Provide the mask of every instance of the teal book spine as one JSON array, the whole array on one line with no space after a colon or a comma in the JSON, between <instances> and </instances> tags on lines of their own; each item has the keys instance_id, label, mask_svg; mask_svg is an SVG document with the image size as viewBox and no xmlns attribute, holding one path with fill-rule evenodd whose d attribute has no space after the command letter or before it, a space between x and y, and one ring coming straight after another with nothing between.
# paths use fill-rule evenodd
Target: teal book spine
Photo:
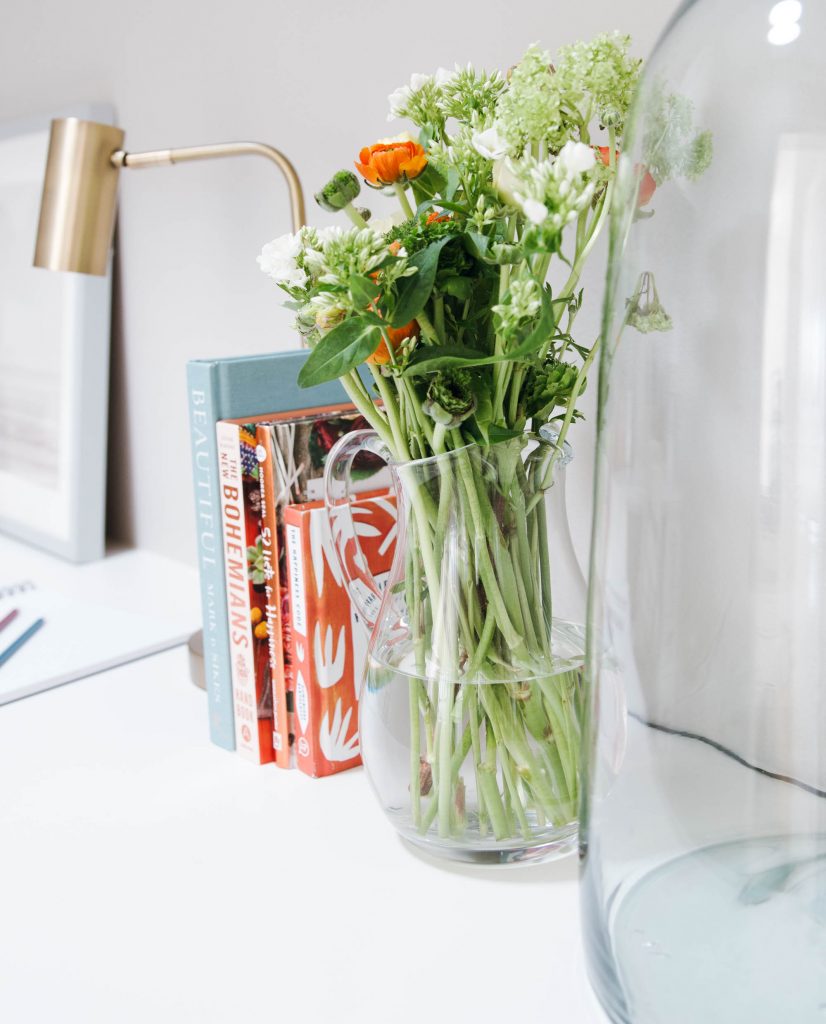
<instances>
[{"instance_id":1,"label":"teal book spine","mask_svg":"<svg viewBox=\"0 0 826 1024\"><path fill-rule=\"evenodd\" d=\"M221 510L219 496L219 466L215 424L221 419L235 419L345 403L349 400L338 380L304 390L297 385L298 374L308 355L307 349L266 355L190 361L187 365L187 380L195 505L197 550L202 606L204 663L208 699L210 739L217 745L228 750L235 750L233 709L224 561L221 539Z\"/></svg>"}]
</instances>

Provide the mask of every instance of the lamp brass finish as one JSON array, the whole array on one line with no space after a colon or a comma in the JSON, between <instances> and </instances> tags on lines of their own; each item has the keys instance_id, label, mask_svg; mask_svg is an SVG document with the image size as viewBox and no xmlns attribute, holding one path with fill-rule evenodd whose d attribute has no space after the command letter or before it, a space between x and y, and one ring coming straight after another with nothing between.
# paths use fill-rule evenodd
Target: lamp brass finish
<instances>
[{"instance_id":1,"label":"lamp brass finish","mask_svg":"<svg viewBox=\"0 0 826 1024\"><path fill-rule=\"evenodd\" d=\"M34 265L53 270L69 270L98 275L104 275L114 227L118 174L122 167L135 169L217 158L248 155L261 155L277 165L283 174L289 190L293 228L296 232L306 221L302 186L293 165L280 151L268 145L256 142L240 142L132 153L122 150L124 131L111 126L70 118L52 121L51 134Z\"/></svg>"},{"instance_id":2,"label":"lamp brass finish","mask_svg":"<svg viewBox=\"0 0 826 1024\"><path fill-rule=\"evenodd\" d=\"M46 171L42 196L34 265L53 270L73 270L100 276L105 274L115 220L118 170L110 161L111 153L123 146L124 132L116 127L73 118L52 121Z\"/></svg>"}]
</instances>

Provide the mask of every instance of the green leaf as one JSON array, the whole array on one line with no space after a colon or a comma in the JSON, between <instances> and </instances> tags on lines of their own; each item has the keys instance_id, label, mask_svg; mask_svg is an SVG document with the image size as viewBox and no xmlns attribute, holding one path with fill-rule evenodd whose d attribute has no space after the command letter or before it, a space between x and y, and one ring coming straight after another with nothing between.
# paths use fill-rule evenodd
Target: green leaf
<instances>
[{"instance_id":1,"label":"green leaf","mask_svg":"<svg viewBox=\"0 0 826 1024\"><path fill-rule=\"evenodd\" d=\"M462 235L466 250L477 259L482 260L486 257L490 242L490 238L482 233L470 231Z\"/></svg>"},{"instance_id":2,"label":"green leaf","mask_svg":"<svg viewBox=\"0 0 826 1024\"><path fill-rule=\"evenodd\" d=\"M452 276L440 281L440 290L445 294L459 299L466 302L471 296L475 282L471 278L463 276Z\"/></svg>"},{"instance_id":3,"label":"green leaf","mask_svg":"<svg viewBox=\"0 0 826 1024\"><path fill-rule=\"evenodd\" d=\"M552 332L554 324L550 291L544 291L541 314L535 326L520 344L498 355L486 355L476 350L454 345L422 347L415 351L405 372L406 376L416 376L453 367L473 368L502 362L526 360L547 342Z\"/></svg>"},{"instance_id":4,"label":"green leaf","mask_svg":"<svg viewBox=\"0 0 826 1024\"><path fill-rule=\"evenodd\" d=\"M348 284L350 295L356 307L365 309L370 305L376 302L379 290L375 281L368 277L358 275L354 275L350 277Z\"/></svg>"},{"instance_id":5,"label":"green leaf","mask_svg":"<svg viewBox=\"0 0 826 1024\"><path fill-rule=\"evenodd\" d=\"M374 352L382 339L381 332L378 326L365 317L356 316L348 318L334 328L320 340L307 359L298 376L298 382L301 387L309 387L339 378L361 363Z\"/></svg>"},{"instance_id":6,"label":"green leaf","mask_svg":"<svg viewBox=\"0 0 826 1024\"><path fill-rule=\"evenodd\" d=\"M432 199L443 192L446 186L446 178L430 161L422 173L410 182L417 204L427 199Z\"/></svg>"},{"instance_id":7,"label":"green leaf","mask_svg":"<svg viewBox=\"0 0 826 1024\"><path fill-rule=\"evenodd\" d=\"M404 372L404 376L419 376L435 371L459 366L468 367L484 365L492 359L480 350L458 345L420 347L414 350L407 368Z\"/></svg>"},{"instance_id":8,"label":"green leaf","mask_svg":"<svg viewBox=\"0 0 826 1024\"><path fill-rule=\"evenodd\" d=\"M431 294L438 266L439 256L444 245L450 240L450 236L445 236L416 253L409 259L409 265L416 267L418 272L410 277L402 278L398 285L397 302L390 326L399 327L406 325L422 311Z\"/></svg>"},{"instance_id":9,"label":"green leaf","mask_svg":"<svg viewBox=\"0 0 826 1024\"><path fill-rule=\"evenodd\" d=\"M448 168L447 177L447 184L444 194L446 200L452 200L457 190L460 183L460 179L458 171L452 166Z\"/></svg>"},{"instance_id":10,"label":"green leaf","mask_svg":"<svg viewBox=\"0 0 826 1024\"><path fill-rule=\"evenodd\" d=\"M489 439L491 444L506 440L509 440L523 435L525 429L511 429L496 425L491 425L488 432Z\"/></svg>"}]
</instances>

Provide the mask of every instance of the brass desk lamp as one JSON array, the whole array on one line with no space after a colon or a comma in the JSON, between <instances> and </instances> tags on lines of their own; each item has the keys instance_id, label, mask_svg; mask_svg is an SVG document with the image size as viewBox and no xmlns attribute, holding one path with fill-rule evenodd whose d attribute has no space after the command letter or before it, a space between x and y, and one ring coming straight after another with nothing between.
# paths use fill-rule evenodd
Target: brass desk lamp
<instances>
[{"instance_id":1,"label":"brass desk lamp","mask_svg":"<svg viewBox=\"0 0 826 1024\"><path fill-rule=\"evenodd\" d=\"M114 229L119 172L123 168L142 168L232 156L259 155L274 162L283 174L289 189L293 230L298 231L305 222L304 198L299 178L290 161L276 148L257 142L226 143L128 154L123 149L124 131L114 126L73 118L52 120L34 261L36 267L52 270L71 271L100 276L105 275ZM199 630L189 640L190 670L194 682L205 690L202 635Z\"/></svg>"},{"instance_id":2,"label":"brass desk lamp","mask_svg":"<svg viewBox=\"0 0 826 1024\"><path fill-rule=\"evenodd\" d=\"M114 126L72 118L52 120L34 262L35 267L97 275L104 275L114 229L118 180L121 168L145 168L198 160L248 155L262 156L274 162L285 177L290 195L293 228L296 232L305 222L303 191L297 173L288 159L274 147L256 142L240 142L133 153L123 151L124 131Z\"/></svg>"}]
</instances>

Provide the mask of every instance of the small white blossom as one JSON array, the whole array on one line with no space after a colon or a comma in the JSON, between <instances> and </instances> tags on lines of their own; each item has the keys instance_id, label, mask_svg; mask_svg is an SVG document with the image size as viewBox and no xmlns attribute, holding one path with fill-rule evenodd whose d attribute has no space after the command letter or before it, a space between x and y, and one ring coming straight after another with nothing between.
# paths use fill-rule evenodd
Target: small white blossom
<instances>
[{"instance_id":1,"label":"small white blossom","mask_svg":"<svg viewBox=\"0 0 826 1024\"><path fill-rule=\"evenodd\" d=\"M557 175L569 179L593 169L597 158L592 147L580 142L568 141L560 151L556 160L555 171Z\"/></svg>"},{"instance_id":2,"label":"small white blossom","mask_svg":"<svg viewBox=\"0 0 826 1024\"><path fill-rule=\"evenodd\" d=\"M266 244L257 259L260 269L278 283L293 287L303 287L308 280L307 275L297 264L297 258L302 250L301 236L288 233Z\"/></svg>"},{"instance_id":3,"label":"small white blossom","mask_svg":"<svg viewBox=\"0 0 826 1024\"><path fill-rule=\"evenodd\" d=\"M333 239L342 237L344 230L341 226L328 226L322 228L316 229L316 234L320 245L322 246Z\"/></svg>"},{"instance_id":4,"label":"small white blossom","mask_svg":"<svg viewBox=\"0 0 826 1024\"><path fill-rule=\"evenodd\" d=\"M369 225L374 232L380 235L384 235L395 227L405 222L406 218L401 211L397 211L384 218L371 218Z\"/></svg>"},{"instance_id":5,"label":"small white blossom","mask_svg":"<svg viewBox=\"0 0 826 1024\"><path fill-rule=\"evenodd\" d=\"M508 154L508 144L502 137L495 126L482 131L473 132L472 141L474 149L485 158L492 160L500 160Z\"/></svg>"},{"instance_id":6,"label":"small white blossom","mask_svg":"<svg viewBox=\"0 0 826 1024\"><path fill-rule=\"evenodd\" d=\"M391 121L397 118L406 106L411 94L411 89L407 86L401 86L388 95L388 99L390 111L386 120Z\"/></svg>"},{"instance_id":7,"label":"small white blossom","mask_svg":"<svg viewBox=\"0 0 826 1024\"><path fill-rule=\"evenodd\" d=\"M548 216L548 209L543 203L536 199L532 198L527 198L520 196L516 196L526 217L534 224L538 225L544 223Z\"/></svg>"},{"instance_id":8,"label":"small white blossom","mask_svg":"<svg viewBox=\"0 0 826 1024\"><path fill-rule=\"evenodd\" d=\"M457 65L457 70L451 71L441 67L437 69L433 77L436 85L441 88L442 88L451 83L455 79L458 69Z\"/></svg>"},{"instance_id":9,"label":"small white blossom","mask_svg":"<svg viewBox=\"0 0 826 1024\"><path fill-rule=\"evenodd\" d=\"M417 92L430 81L433 76L419 73L412 73L410 81L410 92Z\"/></svg>"}]
</instances>

